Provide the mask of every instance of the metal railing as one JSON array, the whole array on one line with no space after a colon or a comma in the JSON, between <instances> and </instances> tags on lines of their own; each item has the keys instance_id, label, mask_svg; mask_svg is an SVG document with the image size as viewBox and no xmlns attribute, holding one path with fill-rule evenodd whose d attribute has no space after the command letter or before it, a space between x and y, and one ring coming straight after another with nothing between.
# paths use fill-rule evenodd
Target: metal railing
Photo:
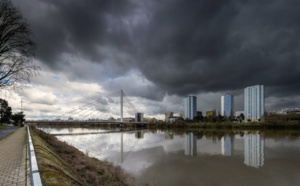
<instances>
[{"instance_id":1,"label":"metal railing","mask_svg":"<svg viewBox=\"0 0 300 186\"><path fill-rule=\"evenodd\" d=\"M28 137L28 151L29 157L30 171L31 185L34 186L42 186L42 184L40 174L38 168L37 161L31 136L30 131L28 126L27 125Z\"/></svg>"}]
</instances>

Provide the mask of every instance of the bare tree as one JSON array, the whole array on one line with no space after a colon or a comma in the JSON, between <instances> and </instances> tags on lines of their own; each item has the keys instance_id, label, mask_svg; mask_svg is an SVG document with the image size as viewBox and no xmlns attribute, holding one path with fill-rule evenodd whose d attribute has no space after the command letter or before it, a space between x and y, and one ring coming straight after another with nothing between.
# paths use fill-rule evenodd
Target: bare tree
<instances>
[{"instance_id":1,"label":"bare tree","mask_svg":"<svg viewBox=\"0 0 300 186\"><path fill-rule=\"evenodd\" d=\"M32 61L34 56L35 44L32 39L32 33L28 25L25 20L22 16L20 12L16 9L10 0L1 0L0 5L0 90L6 87L14 87L19 84L29 82L30 78L38 72L39 67L34 65Z\"/></svg>"}]
</instances>

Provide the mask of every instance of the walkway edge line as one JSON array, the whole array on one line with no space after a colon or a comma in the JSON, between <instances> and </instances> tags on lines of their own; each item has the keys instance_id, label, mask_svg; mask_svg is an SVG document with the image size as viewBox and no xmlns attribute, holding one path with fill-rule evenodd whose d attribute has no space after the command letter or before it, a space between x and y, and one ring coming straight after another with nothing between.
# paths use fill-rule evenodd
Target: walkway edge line
<instances>
[{"instance_id":1,"label":"walkway edge line","mask_svg":"<svg viewBox=\"0 0 300 186\"><path fill-rule=\"evenodd\" d=\"M36 157L32 140L29 127L27 125L28 137L28 153L29 155L30 171L31 185L34 186L42 186L42 184L40 174L38 168Z\"/></svg>"}]
</instances>

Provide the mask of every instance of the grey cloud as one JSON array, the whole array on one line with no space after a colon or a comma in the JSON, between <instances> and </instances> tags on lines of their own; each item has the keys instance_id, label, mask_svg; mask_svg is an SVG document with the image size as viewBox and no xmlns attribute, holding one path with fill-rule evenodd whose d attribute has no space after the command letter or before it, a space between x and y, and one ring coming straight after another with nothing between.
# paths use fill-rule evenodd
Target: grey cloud
<instances>
[{"instance_id":1,"label":"grey cloud","mask_svg":"<svg viewBox=\"0 0 300 186\"><path fill-rule=\"evenodd\" d=\"M75 54L96 62L102 62L104 56L97 49L99 45L119 47L123 50L130 41L126 34L124 34L122 18L130 9L130 1L101 0L101 1L96 0L87 2L78 0L73 1L59 1L61 0L49 1L46 0L40 1L33 0L24 2L23 1L15 0L15 2L20 8L32 26L33 31L38 44L37 58L56 69L63 53L68 53ZM37 4L40 6L29 7L33 4ZM45 15L39 18L40 13Z\"/></svg>"},{"instance_id":2,"label":"grey cloud","mask_svg":"<svg viewBox=\"0 0 300 186\"><path fill-rule=\"evenodd\" d=\"M300 78L299 59L299 47L298 22L300 15L295 9L293 2L279 1L266 3L259 1L246 1L237 3L236 1L224 1L217 3L210 1L197 1L197 3L186 3L177 0L175 4L169 4L154 16L149 33L146 47L144 51L147 55L145 62L140 64L142 70L147 78L170 92L185 95L194 92L222 91L228 89L234 90L241 89L247 86L257 84L264 84L268 86L288 86L287 93L293 91L300 92L297 88L291 85ZM158 71L148 71L156 65L160 67ZM281 14L292 10L293 13ZM202 9L209 10L203 12Z\"/></svg>"},{"instance_id":3,"label":"grey cloud","mask_svg":"<svg viewBox=\"0 0 300 186\"><path fill-rule=\"evenodd\" d=\"M190 94L199 94L213 92L240 91L247 86L263 83L266 87L267 96L291 96L299 94L300 64L300 45L299 26L300 14L297 8L300 4L297 0L286 1L282 0L248 1L221 0L217 1L206 0L196 1L173 0L157 1L119 1L103 0L81 1L77 0L69 1L40 1L32 0L26 1L14 0L18 5L32 27L38 44L37 58L56 70L67 71L70 78L86 79L97 82L104 82L92 78L89 73L80 73L80 69L88 72L89 68L83 65L91 65L82 60L82 69L70 59L61 60L61 56L66 54L87 60L102 65L101 78L113 78L126 75L129 70L136 69L152 83L153 87L144 86L141 89L127 82L123 86L130 87L130 95L138 95L152 99L163 98L165 94L183 96ZM25 9L33 3L41 4L33 8ZM117 83L110 85L105 85L110 91Z\"/></svg>"}]
</instances>

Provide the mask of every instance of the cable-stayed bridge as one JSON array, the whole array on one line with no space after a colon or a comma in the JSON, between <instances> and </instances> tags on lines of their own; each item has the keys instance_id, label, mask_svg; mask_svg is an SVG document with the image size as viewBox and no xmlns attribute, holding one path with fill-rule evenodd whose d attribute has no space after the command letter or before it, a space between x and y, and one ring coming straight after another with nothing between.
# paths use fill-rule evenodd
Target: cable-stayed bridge
<instances>
[{"instance_id":1,"label":"cable-stayed bridge","mask_svg":"<svg viewBox=\"0 0 300 186\"><path fill-rule=\"evenodd\" d=\"M99 96L94 100L86 104L78 106L69 111L66 112L55 118L51 120L43 121L38 121L38 123L80 123L93 123L97 122L102 123L146 123L141 120L143 114L138 111L128 96L125 94L123 90L104 96ZM135 119L136 113L139 117L139 119Z\"/></svg>"}]
</instances>

